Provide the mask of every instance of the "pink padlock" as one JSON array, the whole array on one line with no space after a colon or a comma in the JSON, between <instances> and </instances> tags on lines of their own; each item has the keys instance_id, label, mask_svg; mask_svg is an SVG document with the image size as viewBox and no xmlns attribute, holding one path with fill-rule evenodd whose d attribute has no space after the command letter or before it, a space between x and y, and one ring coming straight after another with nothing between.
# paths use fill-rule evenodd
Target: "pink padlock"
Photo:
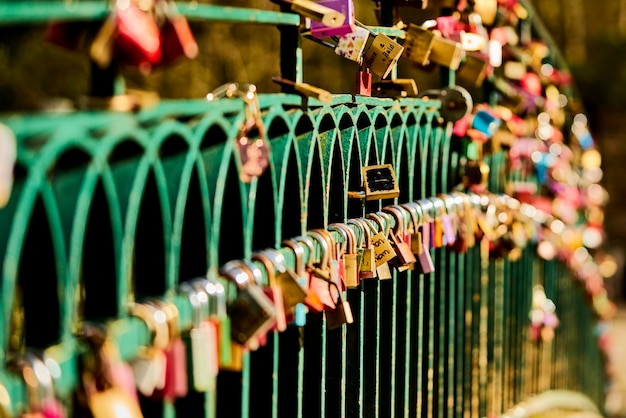
<instances>
[{"instance_id":1,"label":"pink padlock","mask_svg":"<svg viewBox=\"0 0 626 418\"><path fill-rule=\"evenodd\" d=\"M322 0L317 2L319 4L342 13L345 17L343 24L337 27L329 27L318 21L314 20L311 21L311 35L316 38L321 38L335 36L341 36L349 34L355 31L356 27L355 24L354 7L353 0Z\"/></svg>"}]
</instances>

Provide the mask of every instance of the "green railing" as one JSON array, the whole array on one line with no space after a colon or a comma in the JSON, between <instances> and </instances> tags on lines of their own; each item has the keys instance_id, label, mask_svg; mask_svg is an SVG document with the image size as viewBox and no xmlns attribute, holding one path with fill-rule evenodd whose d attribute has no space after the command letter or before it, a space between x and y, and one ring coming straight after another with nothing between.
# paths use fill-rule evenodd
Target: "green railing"
<instances>
[{"instance_id":1,"label":"green railing","mask_svg":"<svg viewBox=\"0 0 626 418\"><path fill-rule=\"evenodd\" d=\"M234 142L245 117L242 99L161 101L157 106L134 113L106 111L12 114L0 118L17 137L18 152L13 189L7 206L0 211L2 273L1 286L0 380L11 401L9 411L22 412L29 401L24 377L3 363L25 347L43 351L53 378L55 395L70 411L75 404L74 393L82 378L79 372L80 355L86 351L76 334L83 322L105 323L123 361L132 361L153 339L146 322L128 312L132 303L159 296L175 304L180 314L178 325L187 339L196 310L179 285L201 276L230 285L219 269L231 260L247 260L266 247L280 249L290 270L298 267L293 252L282 241L377 212L390 205L449 195L461 181L460 161L465 142L451 136L451 125L440 119L440 101L416 98L392 99L334 95L330 105L288 94L259 95L270 151L270 168L247 184L240 180ZM270 332L266 345L244 352L241 368L220 368L215 386L172 401L139 398L144 416L326 416L330 417L473 416L499 414L531 396L554 388L583 392L598 405L603 404L605 378L594 313L587 302L588 294L564 262L537 257L537 238L533 235L516 259L489 256L489 241L479 240L464 252L445 246L430 249L435 269L431 274L394 270L390 280L368 279L345 291L355 322L329 330L323 315L309 311L305 323L291 323L283 332ZM101 2L77 2L75 10L56 2L31 4L0 2L0 20L3 24L45 22L51 17L101 19L107 12ZM362 189L362 167L386 163L395 167L400 193L397 198L368 201L348 197L348 192ZM208 19L216 13L226 21L253 20L260 23L299 25L298 15L190 4L179 7L189 18ZM556 303L560 323L553 339L530 342L528 317L537 285ZM505 189L506 154L502 150L486 156L491 174L487 189L501 197ZM465 190L477 214L485 213L494 203ZM316 244L312 253L305 248L304 262L320 260L323 251Z\"/></svg>"}]
</instances>

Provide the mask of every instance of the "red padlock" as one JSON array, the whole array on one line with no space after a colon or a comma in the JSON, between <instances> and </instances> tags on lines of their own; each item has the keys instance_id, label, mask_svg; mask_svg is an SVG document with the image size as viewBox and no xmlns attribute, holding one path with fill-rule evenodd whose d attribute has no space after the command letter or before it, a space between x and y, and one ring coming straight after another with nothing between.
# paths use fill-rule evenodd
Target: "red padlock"
<instances>
[{"instance_id":1,"label":"red padlock","mask_svg":"<svg viewBox=\"0 0 626 418\"><path fill-rule=\"evenodd\" d=\"M122 7L117 7L114 12L117 31L114 42L114 53L119 62L132 65L143 66L152 66L158 64L161 60L161 37L159 29L155 20L148 12L141 9L132 1Z\"/></svg>"},{"instance_id":2,"label":"red padlock","mask_svg":"<svg viewBox=\"0 0 626 418\"><path fill-rule=\"evenodd\" d=\"M160 33L161 53L161 59L158 65L166 65L182 57L193 59L198 55L199 49L186 17L178 13L175 5L172 1L162 0L156 5L164 16L165 19L161 27Z\"/></svg>"}]
</instances>

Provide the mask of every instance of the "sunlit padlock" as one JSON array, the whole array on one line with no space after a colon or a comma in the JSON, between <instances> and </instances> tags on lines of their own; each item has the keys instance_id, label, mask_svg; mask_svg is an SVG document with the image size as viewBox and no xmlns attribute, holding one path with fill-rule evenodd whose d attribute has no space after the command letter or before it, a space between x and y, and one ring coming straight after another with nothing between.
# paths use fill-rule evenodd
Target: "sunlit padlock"
<instances>
[{"instance_id":1,"label":"sunlit padlock","mask_svg":"<svg viewBox=\"0 0 626 418\"><path fill-rule=\"evenodd\" d=\"M335 10L345 16L345 20L340 26L330 27L320 22L315 20L311 22L310 32L313 37L318 38L322 38L334 36L341 36L350 34L354 32L356 28L355 21L353 0L321 0L316 3Z\"/></svg>"},{"instance_id":2,"label":"sunlit padlock","mask_svg":"<svg viewBox=\"0 0 626 418\"><path fill-rule=\"evenodd\" d=\"M427 90L419 94L419 97L431 100L441 100L441 106L439 110L441 116L445 121L453 123L461 119L470 113L473 107L473 100L470 93L465 88L457 86L436 90Z\"/></svg>"}]
</instances>

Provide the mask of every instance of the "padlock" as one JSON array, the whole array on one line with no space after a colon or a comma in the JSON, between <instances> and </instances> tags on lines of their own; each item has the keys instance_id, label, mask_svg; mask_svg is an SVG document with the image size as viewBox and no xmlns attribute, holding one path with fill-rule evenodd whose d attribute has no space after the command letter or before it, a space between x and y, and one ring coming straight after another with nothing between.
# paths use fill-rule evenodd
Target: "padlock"
<instances>
[{"instance_id":1,"label":"padlock","mask_svg":"<svg viewBox=\"0 0 626 418\"><path fill-rule=\"evenodd\" d=\"M105 20L90 49L92 59L102 68L108 68L114 57L115 61L120 63L138 66L147 70L161 61L161 52L160 31L154 18L149 11L143 10L134 1L127 1L117 0L109 17Z\"/></svg>"},{"instance_id":2,"label":"padlock","mask_svg":"<svg viewBox=\"0 0 626 418\"><path fill-rule=\"evenodd\" d=\"M11 399L7 389L0 382L0 418L11 418L13 414L11 403Z\"/></svg>"},{"instance_id":3,"label":"padlock","mask_svg":"<svg viewBox=\"0 0 626 418\"><path fill-rule=\"evenodd\" d=\"M348 301L343 299L341 292L337 287L335 283L328 282L328 291L332 296L333 302L333 306L325 309L324 313L327 327L329 329L336 329L345 324L352 324L354 321L350 305ZM334 288L334 292L330 290Z\"/></svg>"},{"instance_id":4,"label":"padlock","mask_svg":"<svg viewBox=\"0 0 626 418\"><path fill-rule=\"evenodd\" d=\"M426 198L421 198L416 203L420 206L422 215L422 224L420 225L422 234L422 242L426 245L425 250L435 248L435 243L436 215L434 205L431 200Z\"/></svg>"},{"instance_id":5,"label":"padlock","mask_svg":"<svg viewBox=\"0 0 626 418\"><path fill-rule=\"evenodd\" d=\"M408 237L404 240L408 243L414 258L416 258L421 248L421 237L418 233L422 220L421 206L414 202L408 202L400 205L410 216L411 220L405 234L405 237L408 233Z\"/></svg>"},{"instance_id":6,"label":"padlock","mask_svg":"<svg viewBox=\"0 0 626 418\"><path fill-rule=\"evenodd\" d=\"M138 391L146 397L162 398L165 382L167 358L164 351L169 343L169 332L168 327L164 313L156 306L147 301L145 302L135 302L130 307L130 313L135 316L143 320L148 328L151 332L152 338L149 345L142 346L138 352L136 357L130 362L132 367Z\"/></svg>"},{"instance_id":7,"label":"padlock","mask_svg":"<svg viewBox=\"0 0 626 418\"><path fill-rule=\"evenodd\" d=\"M383 33L377 33L369 47L365 52L363 56L363 65L367 67L375 74L382 78L386 78L391 72L403 53L404 47Z\"/></svg>"},{"instance_id":8,"label":"padlock","mask_svg":"<svg viewBox=\"0 0 626 418\"><path fill-rule=\"evenodd\" d=\"M473 52L467 53L464 61L460 65L456 73L456 78L458 83L473 88L477 88L481 87L487 74L488 64L489 64L488 59L484 54Z\"/></svg>"},{"instance_id":9,"label":"padlock","mask_svg":"<svg viewBox=\"0 0 626 418\"><path fill-rule=\"evenodd\" d=\"M471 113L473 106L473 101L470 93L464 88L460 86L454 86L441 89L442 90L429 89L419 94L419 97L430 100L441 100L441 106L439 111L442 117L445 121L453 123L463 118Z\"/></svg>"},{"instance_id":10,"label":"padlock","mask_svg":"<svg viewBox=\"0 0 626 418\"><path fill-rule=\"evenodd\" d=\"M307 296L303 303L309 312L319 313L323 312L324 306L319 296L316 292L317 289L313 289L311 285L315 280L316 277L320 277L324 280L328 280L330 274L320 268L316 256L316 251L314 241L308 234L294 237L293 240L297 243L303 245L303 248L307 248L308 252L307 261L305 265L305 277L302 278L305 282L304 288L307 289ZM327 254L326 250L323 254Z\"/></svg>"},{"instance_id":11,"label":"padlock","mask_svg":"<svg viewBox=\"0 0 626 418\"><path fill-rule=\"evenodd\" d=\"M195 58L199 52L199 48L193 35L186 17L179 13L173 0L156 0L155 9L155 13L161 16L163 22L160 25L160 33L161 55L158 65L161 66L169 64L182 57L189 59Z\"/></svg>"},{"instance_id":12,"label":"padlock","mask_svg":"<svg viewBox=\"0 0 626 418\"><path fill-rule=\"evenodd\" d=\"M281 245L291 249L293 251L295 260L295 269L294 271L297 277L297 280L300 285L306 292L306 296L302 303L297 304L294 310L293 324L300 327L306 325L307 308L304 302L309 297L308 284L308 274L305 268L304 257L304 246L294 238L281 241Z\"/></svg>"},{"instance_id":13,"label":"padlock","mask_svg":"<svg viewBox=\"0 0 626 418\"><path fill-rule=\"evenodd\" d=\"M363 218L358 218L356 219L349 219L346 224L356 226L361 232L362 239L359 243L362 253L359 265L359 279L377 278L375 251L371 241L370 226Z\"/></svg>"},{"instance_id":14,"label":"padlock","mask_svg":"<svg viewBox=\"0 0 626 418\"><path fill-rule=\"evenodd\" d=\"M311 21L310 30L311 35L315 38L322 38L334 36L341 36L348 35L354 32L356 27L355 23L354 8L353 0L321 0L316 3L332 9L342 14L345 18L341 25L332 27L327 26L321 22L315 20Z\"/></svg>"},{"instance_id":15,"label":"padlock","mask_svg":"<svg viewBox=\"0 0 626 418\"><path fill-rule=\"evenodd\" d=\"M411 249L410 244L405 241L404 237L405 233L408 229L407 220L404 215L405 209L398 205L392 205L383 208L383 211L392 215L395 220L395 228L390 232L391 243L396 254L395 258L389 261L389 263L400 271L408 270L416 261L416 259Z\"/></svg>"},{"instance_id":16,"label":"padlock","mask_svg":"<svg viewBox=\"0 0 626 418\"><path fill-rule=\"evenodd\" d=\"M323 304L325 308L334 306L334 300L332 299L327 282L330 282L338 285L336 274L333 270L333 261L336 261L334 253L334 240L328 231L321 229L308 230L306 234L319 244L321 249L321 256L312 276L311 274L310 288L318 297Z\"/></svg>"},{"instance_id":17,"label":"padlock","mask_svg":"<svg viewBox=\"0 0 626 418\"><path fill-rule=\"evenodd\" d=\"M414 79L410 79L405 79L381 80L372 85L372 91L375 93L374 96L379 97L390 97L394 98L407 97L413 97L417 96L418 92L416 83Z\"/></svg>"},{"instance_id":18,"label":"padlock","mask_svg":"<svg viewBox=\"0 0 626 418\"><path fill-rule=\"evenodd\" d=\"M396 255L394 250L387 238L390 230L390 226L384 218L383 220L384 212L378 213L370 213L366 215L366 219L367 223L373 222L375 224L371 224L372 232L372 244L374 247L378 280L392 279L392 275L388 264ZM378 225L378 230L377 232L374 225Z\"/></svg>"},{"instance_id":19,"label":"padlock","mask_svg":"<svg viewBox=\"0 0 626 418\"><path fill-rule=\"evenodd\" d=\"M362 168L362 174L366 200L392 199L399 196L399 187L396 179L396 175L392 164L382 164L378 165L366 166Z\"/></svg>"},{"instance_id":20,"label":"padlock","mask_svg":"<svg viewBox=\"0 0 626 418\"><path fill-rule=\"evenodd\" d=\"M355 26L353 31L342 36L338 39L334 50L336 54L355 62L360 63L371 32L367 29L359 26Z\"/></svg>"},{"instance_id":21,"label":"padlock","mask_svg":"<svg viewBox=\"0 0 626 418\"><path fill-rule=\"evenodd\" d=\"M219 371L218 334L216 325L208 320L209 301L207 293L201 281L197 280L190 280L179 285L179 292L187 297L192 309L192 319L191 328L187 330L186 336L188 340L189 374L187 379L194 391L199 392L212 391L216 386L216 378Z\"/></svg>"},{"instance_id":22,"label":"padlock","mask_svg":"<svg viewBox=\"0 0 626 418\"><path fill-rule=\"evenodd\" d=\"M252 260L260 261L263 265L265 269L268 285L262 287L265 293L274 305L274 309L275 323L271 330L281 332L287 329L287 313L288 311L284 301L283 289L278 284L276 280L276 267L266 255L259 253L252 254Z\"/></svg>"},{"instance_id":23,"label":"padlock","mask_svg":"<svg viewBox=\"0 0 626 418\"><path fill-rule=\"evenodd\" d=\"M218 359L220 368L227 367L237 360L231 358L232 351L231 342L230 318L227 313L227 303L226 290L222 281L217 278L209 276L202 279L203 286L209 298L209 315L208 320L217 328L218 340Z\"/></svg>"},{"instance_id":24,"label":"padlock","mask_svg":"<svg viewBox=\"0 0 626 418\"><path fill-rule=\"evenodd\" d=\"M300 14L313 20L319 22L325 26L331 28L341 27L344 23L346 19L346 15L337 10L331 8L324 5L320 2L316 2L307 0L288 0L286 2L291 4L291 10L296 13Z\"/></svg>"},{"instance_id":25,"label":"padlock","mask_svg":"<svg viewBox=\"0 0 626 418\"><path fill-rule=\"evenodd\" d=\"M416 236L412 241L412 243L415 242L416 247L415 251L417 251L416 257L417 261L415 265L417 271L421 274L426 274L430 273L434 271L434 265L431 257L428 243L424 241L424 237L428 236L429 232L424 232L424 223L418 229Z\"/></svg>"},{"instance_id":26,"label":"padlock","mask_svg":"<svg viewBox=\"0 0 626 418\"><path fill-rule=\"evenodd\" d=\"M23 353L19 354L15 353L10 353L7 357L7 369L21 375L26 387L28 411L25 415L41 416L43 418L62 418L66 416L66 412L64 408L56 397L54 389L54 385L51 373L40 354L36 353L30 349L26 349Z\"/></svg>"},{"instance_id":27,"label":"padlock","mask_svg":"<svg viewBox=\"0 0 626 418\"><path fill-rule=\"evenodd\" d=\"M239 264L229 262L220 269L220 274L237 284L237 292L236 297L228 304L228 314L231 319L231 336L234 341L244 346L260 336L265 335L274 324L276 316L275 305L267 296L259 285L253 281L251 273L247 271Z\"/></svg>"},{"instance_id":28,"label":"padlock","mask_svg":"<svg viewBox=\"0 0 626 418\"><path fill-rule=\"evenodd\" d=\"M496 130L501 126L502 120L491 111L484 109L479 109L473 116L471 125L472 129L474 129L484 134L487 139L491 138L494 134Z\"/></svg>"},{"instance_id":29,"label":"padlock","mask_svg":"<svg viewBox=\"0 0 626 418\"><path fill-rule=\"evenodd\" d=\"M370 97L372 94L372 73L367 68L363 67L356 72L355 95Z\"/></svg>"},{"instance_id":30,"label":"padlock","mask_svg":"<svg viewBox=\"0 0 626 418\"><path fill-rule=\"evenodd\" d=\"M297 275L293 269L287 267L284 256L279 252L273 249L268 249L262 251L259 253L269 258L277 270L277 274L275 276L275 280L277 284L282 290L284 309L287 314L293 314L293 311L297 305L303 303L307 296L306 288L302 286Z\"/></svg>"},{"instance_id":31,"label":"padlock","mask_svg":"<svg viewBox=\"0 0 626 418\"><path fill-rule=\"evenodd\" d=\"M356 288L359 284L359 265L356 234L354 232L350 227L345 224L340 223L337 223L329 225L328 229L333 230L342 231L346 241L345 244L345 251L343 255L345 275L345 284L347 288Z\"/></svg>"},{"instance_id":32,"label":"padlock","mask_svg":"<svg viewBox=\"0 0 626 418\"><path fill-rule=\"evenodd\" d=\"M245 183L249 183L253 179L261 176L269 164L269 146L265 137L266 134L255 84L225 83L206 95L206 100L211 101L223 96L230 97L239 97L243 99L245 103L245 119L240 126L235 142L235 148L237 152L237 159L239 163L239 172L240 180Z\"/></svg>"},{"instance_id":33,"label":"padlock","mask_svg":"<svg viewBox=\"0 0 626 418\"><path fill-rule=\"evenodd\" d=\"M178 309L173 303L158 299L151 299L148 303L154 303L159 307L160 311L164 313L169 333L169 338L168 343L164 350L166 359L165 380L163 390L163 399L170 401L185 397L188 392L187 359L186 348L181 336L180 330L178 325L179 319ZM217 371L217 351L215 354L215 368Z\"/></svg>"},{"instance_id":34,"label":"padlock","mask_svg":"<svg viewBox=\"0 0 626 418\"><path fill-rule=\"evenodd\" d=\"M116 345L108 336L105 327L98 324L84 323L79 334L79 342L83 343L87 348L79 357L79 383L75 394L74 411L75 416L91 416L95 418L122 416L133 418L139 418L143 417L135 392L130 392L125 388L130 383L134 387L134 381L125 382L119 385L119 375L115 370L121 362Z\"/></svg>"},{"instance_id":35,"label":"padlock","mask_svg":"<svg viewBox=\"0 0 626 418\"><path fill-rule=\"evenodd\" d=\"M439 197L432 197L428 199L433 203L434 223L434 248L442 248L445 244L444 235L443 216L445 213L445 208L444 201Z\"/></svg>"},{"instance_id":36,"label":"padlock","mask_svg":"<svg viewBox=\"0 0 626 418\"><path fill-rule=\"evenodd\" d=\"M406 37L403 45L405 48L405 52L404 56L413 63L420 66L427 66L430 62L429 58L436 35L430 30L412 23L410 23L406 32Z\"/></svg>"},{"instance_id":37,"label":"padlock","mask_svg":"<svg viewBox=\"0 0 626 418\"><path fill-rule=\"evenodd\" d=\"M441 215L444 239L444 246L454 246L456 242L459 231L458 223L459 221L459 207L461 203L460 199L454 196L446 194L441 194L437 196L442 199L444 203Z\"/></svg>"},{"instance_id":38,"label":"padlock","mask_svg":"<svg viewBox=\"0 0 626 418\"><path fill-rule=\"evenodd\" d=\"M17 143L16 138L11 129L0 122L0 208L4 208L10 199L14 178L14 169L17 156Z\"/></svg>"},{"instance_id":39,"label":"padlock","mask_svg":"<svg viewBox=\"0 0 626 418\"><path fill-rule=\"evenodd\" d=\"M459 67L466 54L460 43L443 37L438 36L433 39L432 47L429 56L429 61L456 71Z\"/></svg>"}]
</instances>

